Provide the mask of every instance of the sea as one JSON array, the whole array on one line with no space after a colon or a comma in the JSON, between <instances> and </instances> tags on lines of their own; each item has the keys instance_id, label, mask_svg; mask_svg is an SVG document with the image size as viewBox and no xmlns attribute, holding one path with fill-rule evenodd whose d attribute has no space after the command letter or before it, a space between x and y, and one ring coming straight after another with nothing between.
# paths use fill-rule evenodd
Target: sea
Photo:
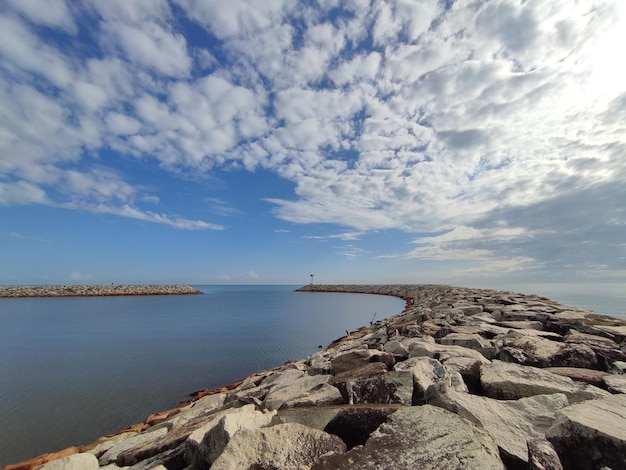
<instances>
[{"instance_id":1,"label":"sea","mask_svg":"<svg viewBox=\"0 0 626 470\"><path fill-rule=\"evenodd\" d=\"M133 424L143 422L150 414L170 408L188 399L191 392L229 385L255 372L279 366L290 360L304 359L349 331L403 311L404 302L398 298L380 295L294 292L296 286L197 286L205 295L163 296L0 299L0 467L70 446L87 444L104 435L117 432Z\"/></svg>"},{"instance_id":2,"label":"sea","mask_svg":"<svg viewBox=\"0 0 626 470\"><path fill-rule=\"evenodd\" d=\"M237 381L252 373L281 365L286 361L304 358L352 330L403 311L404 302L395 297L359 294L294 292L297 286L197 286L205 295L163 296L0 299L0 467L73 445L87 444L104 435L117 432L133 424L143 422L150 414L170 408L187 399L193 391L220 387ZM622 284L549 284L532 284L477 286L545 296L570 306L588 308L597 312L626 319L626 287Z\"/></svg>"}]
</instances>

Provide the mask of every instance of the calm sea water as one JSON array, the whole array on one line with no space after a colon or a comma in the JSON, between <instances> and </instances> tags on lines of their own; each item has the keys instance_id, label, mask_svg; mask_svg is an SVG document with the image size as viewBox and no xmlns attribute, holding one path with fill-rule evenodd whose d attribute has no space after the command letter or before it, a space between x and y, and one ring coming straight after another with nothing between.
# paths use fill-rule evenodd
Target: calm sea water
<instances>
[{"instance_id":1,"label":"calm sea water","mask_svg":"<svg viewBox=\"0 0 626 470\"><path fill-rule=\"evenodd\" d=\"M198 286L206 295L185 296L6 299L0 299L0 467L41 454L73 445L86 444L105 434L118 431L131 424L143 421L149 414L174 406L195 390L226 385L257 371L280 365L287 360L303 358L350 330L369 324L375 314L378 319L399 313L405 305L399 298L358 294L294 293L295 286Z\"/></svg>"}]
</instances>

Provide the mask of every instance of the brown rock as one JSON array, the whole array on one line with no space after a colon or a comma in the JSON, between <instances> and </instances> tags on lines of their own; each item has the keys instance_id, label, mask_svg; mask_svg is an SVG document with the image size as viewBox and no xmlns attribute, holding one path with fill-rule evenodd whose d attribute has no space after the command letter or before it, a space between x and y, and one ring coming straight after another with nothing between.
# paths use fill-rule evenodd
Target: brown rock
<instances>
[{"instance_id":1,"label":"brown rock","mask_svg":"<svg viewBox=\"0 0 626 470\"><path fill-rule=\"evenodd\" d=\"M561 376L568 377L575 381L582 382L603 388L605 385L602 378L610 374L608 372L590 369L569 367L549 367L543 369L547 371Z\"/></svg>"}]
</instances>

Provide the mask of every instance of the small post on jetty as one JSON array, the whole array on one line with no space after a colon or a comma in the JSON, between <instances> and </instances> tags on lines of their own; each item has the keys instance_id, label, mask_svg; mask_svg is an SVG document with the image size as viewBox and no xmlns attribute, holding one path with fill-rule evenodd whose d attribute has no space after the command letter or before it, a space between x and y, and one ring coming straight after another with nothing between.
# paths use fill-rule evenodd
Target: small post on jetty
<instances>
[{"instance_id":1,"label":"small post on jetty","mask_svg":"<svg viewBox=\"0 0 626 470\"><path fill-rule=\"evenodd\" d=\"M313 285L314 274L310 274L311 280L310 284Z\"/></svg>"}]
</instances>

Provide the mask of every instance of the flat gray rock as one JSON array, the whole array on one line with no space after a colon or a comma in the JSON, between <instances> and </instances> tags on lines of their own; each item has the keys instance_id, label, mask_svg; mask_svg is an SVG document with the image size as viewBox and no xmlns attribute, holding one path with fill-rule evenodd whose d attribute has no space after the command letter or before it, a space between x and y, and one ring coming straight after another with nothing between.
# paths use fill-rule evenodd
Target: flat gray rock
<instances>
[{"instance_id":1,"label":"flat gray rock","mask_svg":"<svg viewBox=\"0 0 626 470\"><path fill-rule=\"evenodd\" d=\"M544 394L563 393L567 396L570 403L609 396L609 393L599 388L583 383L575 382L569 378L549 372L543 369L495 360L488 364L482 365L480 371L481 375L480 380L486 396L499 399L516 399Z\"/></svg>"},{"instance_id":2,"label":"flat gray rock","mask_svg":"<svg viewBox=\"0 0 626 470\"><path fill-rule=\"evenodd\" d=\"M389 416L389 422L383 424L374 432L363 446L358 446L345 453L325 456L312 466L312 470L341 469L376 470L407 470L411 469L432 470L455 470L459 469L504 470L504 465L500 459L497 446L491 437L468 421L451 412L429 405L402 408Z\"/></svg>"}]
</instances>

